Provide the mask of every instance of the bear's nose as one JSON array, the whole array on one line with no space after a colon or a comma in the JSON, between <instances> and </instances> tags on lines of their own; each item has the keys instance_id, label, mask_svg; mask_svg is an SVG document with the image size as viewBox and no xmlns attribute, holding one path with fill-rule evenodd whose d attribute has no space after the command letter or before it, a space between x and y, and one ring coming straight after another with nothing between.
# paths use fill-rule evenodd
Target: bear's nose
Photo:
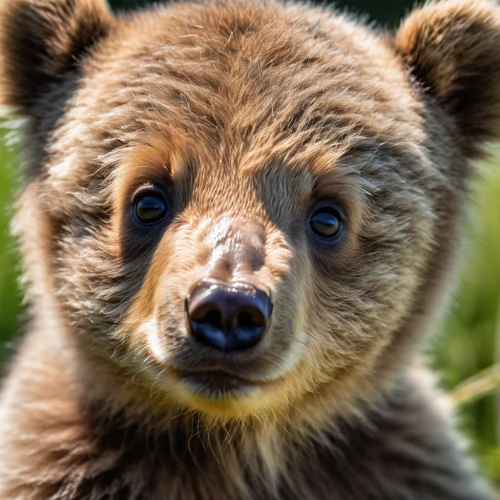
<instances>
[{"instance_id":1,"label":"bear's nose","mask_svg":"<svg viewBox=\"0 0 500 500\"><path fill-rule=\"evenodd\" d=\"M198 341L208 346L225 351L241 351L256 345L262 338L270 319L272 308L268 295L264 292L248 284L238 283L227 285L219 283L201 283L192 292L186 301L186 310L190 332Z\"/></svg>"}]
</instances>

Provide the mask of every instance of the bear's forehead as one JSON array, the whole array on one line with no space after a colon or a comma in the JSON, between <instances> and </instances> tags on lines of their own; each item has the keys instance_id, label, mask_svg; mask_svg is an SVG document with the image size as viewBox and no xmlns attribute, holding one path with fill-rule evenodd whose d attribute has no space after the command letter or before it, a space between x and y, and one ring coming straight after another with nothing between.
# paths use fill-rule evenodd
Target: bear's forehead
<instances>
[{"instance_id":1,"label":"bear's forehead","mask_svg":"<svg viewBox=\"0 0 500 500\"><path fill-rule=\"evenodd\" d=\"M422 105L401 62L387 39L339 15L293 6L250 3L243 5L205 4L184 6L180 4L137 14L123 21L105 42L84 64L81 87L73 99L66 118L67 130L78 130L80 139L88 136L87 146L97 137L103 140L98 144L143 144L162 136L168 148L182 144L183 154L190 149L209 158L221 154L245 156L262 154L264 161L286 159L293 163L293 155L299 155L303 163L314 157L327 157L351 147L358 150L378 150L381 146L407 153L424 142Z\"/></svg>"}]
</instances>

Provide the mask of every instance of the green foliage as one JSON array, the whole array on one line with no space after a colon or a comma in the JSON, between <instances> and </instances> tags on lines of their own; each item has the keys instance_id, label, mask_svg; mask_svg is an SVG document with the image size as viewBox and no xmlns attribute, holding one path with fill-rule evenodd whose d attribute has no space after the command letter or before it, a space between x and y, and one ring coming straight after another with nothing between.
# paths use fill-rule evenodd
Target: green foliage
<instances>
[{"instance_id":1,"label":"green foliage","mask_svg":"<svg viewBox=\"0 0 500 500\"><path fill-rule=\"evenodd\" d=\"M489 164L483 166L483 173L472 194L473 208L467 227L469 245L465 248L459 289L455 296L455 300L441 333L433 343L429 353L433 367L440 373L443 386L450 390L464 380L500 362L500 149L497 148L495 158ZM491 395L477 400L472 399L460 409L462 427L472 440L474 449L492 477L500 484L500 396ZM496 373L490 379L489 383L498 386ZM473 390L480 391L479 385Z\"/></svg>"},{"instance_id":2,"label":"green foliage","mask_svg":"<svg viewBox=\"0 0 500 500\"><path fill-rule=\"evenodd\" d=\"M8 342L19 328L18 318L21 311L21 299L17 283L18 259L14 243L9 237L9 223L12 213L12 206L11 202L14 189L14 178L17 168L17 163L14 156L6 149L4 141L4 133L0 137L0 361L5 358Z\"/></svg>"}]
</instances>

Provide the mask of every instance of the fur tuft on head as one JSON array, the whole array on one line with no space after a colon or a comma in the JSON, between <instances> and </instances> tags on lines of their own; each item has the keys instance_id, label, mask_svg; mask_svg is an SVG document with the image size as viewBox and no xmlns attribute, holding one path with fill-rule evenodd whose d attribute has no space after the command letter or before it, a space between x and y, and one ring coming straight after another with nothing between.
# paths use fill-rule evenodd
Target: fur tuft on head
<instances>
[{"instance_id":1,"label":"fur tuft on head","mask_svg":"<svg viewBox=\"0 0 500 500\"><path fill-rule=\"evenodd\" d=\"M500 137L500 10L494 2L489 0L449 0L431 4L421 9L415 10L402 25L396 37L397 48L407 61L414 75L425 91L437 101L440 107L452 117L463 139L462 146L467 156L478 156L481 152L482 142Z\"/></svg>"}]
</instances>

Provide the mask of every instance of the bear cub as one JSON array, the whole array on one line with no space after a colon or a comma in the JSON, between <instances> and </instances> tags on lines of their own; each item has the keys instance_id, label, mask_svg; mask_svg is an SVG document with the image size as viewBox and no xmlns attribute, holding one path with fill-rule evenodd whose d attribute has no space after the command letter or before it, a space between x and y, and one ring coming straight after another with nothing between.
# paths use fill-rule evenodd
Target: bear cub
<instances>
[{"instance_id":1,"label":"bear cub","mask_svg":"<svg viewBox=\"0 0 500 500\"><path fill-rule=\"evenodd\" d=\"M486 142L500 138L500 6L492 0L443 0L415 9L392 35L335 10L275 0L200 0L158 5L130 14L112 14L103 0L3 0L0 4L0 101L11 117L23 123L24 183L12 225L23 255L23 279L31 319L4 378L0 395L0 498L12 500L270 500L334 499L339 500L482 500L492 496L469 462L451 423L449 407L419 363L419 350L445 307L454 278L474 160L485 155Z\"/></svg>"}]
</instances>

